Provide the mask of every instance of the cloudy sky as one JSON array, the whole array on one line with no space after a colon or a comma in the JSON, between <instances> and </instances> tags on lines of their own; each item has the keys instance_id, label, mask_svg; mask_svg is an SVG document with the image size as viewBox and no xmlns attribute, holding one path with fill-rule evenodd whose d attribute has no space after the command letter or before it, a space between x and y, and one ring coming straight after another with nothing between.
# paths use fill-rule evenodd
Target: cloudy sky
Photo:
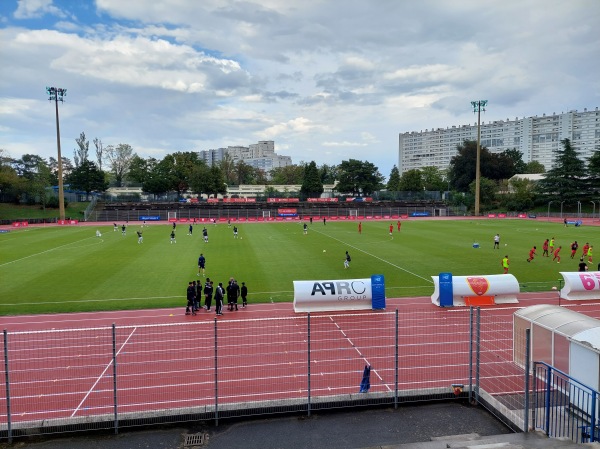
<instances>
[{"instance_id":1,"label":"cloudy sky","mask_svg":"<svg viewBox=\"0 0 600 449\"><path fill-rule=\"evenodd\" d=\"M474 123L470 100L488 99L485 121L600 107L600 0L244 0L0 0L0 147L16 158L29 153L56 157L55 114L45 92L46 85L67 88L66 102L59 105L62 154L72 159L76 139L83 130L90 141L90 157L94 156L92 139L99 138L104 145L130 144L140 156L160 158L175 151L202 150L274 140L277 153L291 156L294 163L314 161L318 164L337 164L350 158L372 161L386 177L397 162L398 133Z\"/></svg>"}]
</instances>

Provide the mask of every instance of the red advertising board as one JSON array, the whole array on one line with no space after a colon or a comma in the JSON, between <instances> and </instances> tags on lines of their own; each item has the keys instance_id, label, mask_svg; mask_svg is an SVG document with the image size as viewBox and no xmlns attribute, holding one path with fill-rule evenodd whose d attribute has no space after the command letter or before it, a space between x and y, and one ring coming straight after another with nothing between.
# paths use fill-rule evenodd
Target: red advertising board
<instances>
[{"instance_id":1,"label":"red advertising board","mask_svg":"<svg viewBox=\"0 0 600 449\"><path fill-rule=\"evenodd\" d=\"M293 202L295 203L299 202L299 198L269 198L268 197L267 202L272 203L284 202L287 203Z\"/></svg>"},{"instance_id":2,"label":"red advertising board","mask_svg":"<svg viewBox=\"0 0 600 449\"><path fill-rule=\"evenodd\" d=\"M286 216L292 215L296 215L297 213L297 208L278 208L277 212L279 216L280 215L288 215Z\"/></svg>"},{"instance_id":3,"label":"red advertising board","mask_svg":"<svg viewBox=\"0 0 600 449\"><path fill-rule=\"evenodd\" d=\"M308 198L307 201L310 202L321 202L325 203L334 202L338 202L338 198L337 197L335 198Z\"/></svg>"}]
</instances>

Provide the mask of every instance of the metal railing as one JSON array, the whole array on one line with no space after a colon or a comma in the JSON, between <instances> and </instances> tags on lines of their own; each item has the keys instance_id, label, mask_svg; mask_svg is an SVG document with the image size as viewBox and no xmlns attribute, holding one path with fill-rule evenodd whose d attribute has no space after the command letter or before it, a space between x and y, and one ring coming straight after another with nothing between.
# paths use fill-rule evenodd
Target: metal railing
<instances>
[{"instance_id":1,"label":"metal railing","mask_svg":"<svg viewBox=\"0 0 600 449\"><path fill-rule=\"evenodd\" d=\"M544 431L548 436L558 438L568 438L576 442L583 443L599 441L600 437L598 414L600 410L598 401L600 397L598 391L582 383L565 373L543 362L534 362L534 382L532 391L533 399L532 403L535 427Z\"/></svg>"}]
</instances>

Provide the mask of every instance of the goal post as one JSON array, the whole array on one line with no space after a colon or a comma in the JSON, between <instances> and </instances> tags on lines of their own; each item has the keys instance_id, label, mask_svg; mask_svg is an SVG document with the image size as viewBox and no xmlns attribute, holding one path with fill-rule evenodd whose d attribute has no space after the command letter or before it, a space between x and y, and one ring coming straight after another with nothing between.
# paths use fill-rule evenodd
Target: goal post
<instances>
[{"instance_id":1,"label":"goal post","mask_svg":"<svg viewBox=\"0 0 600 449\"><path fill-rule=\"evenodd\" d=\"M168 215L168 220L177 220L177 212L170 212L169 210Z\"/></svg>"},{"instance_id":2,"label":"goal post","mask_svg":"<svg viewBox=\"0 0 600 449\"><path fill-rule=\"evenodd\" d=\"M263 218L270 218L271 216L271 211L262 211L263 215Z\"/></svg>"},{"instance_id":3,"label":"goal post","mask_svg":"<svg viewBox=\"0 0 600 449\"><path fill-rule=\"evenodd\" d=\"M350 209L348 210L350 218L351 217L355 217L355 219L358 215L358 209Z\"/></svg>"}]
</instances>

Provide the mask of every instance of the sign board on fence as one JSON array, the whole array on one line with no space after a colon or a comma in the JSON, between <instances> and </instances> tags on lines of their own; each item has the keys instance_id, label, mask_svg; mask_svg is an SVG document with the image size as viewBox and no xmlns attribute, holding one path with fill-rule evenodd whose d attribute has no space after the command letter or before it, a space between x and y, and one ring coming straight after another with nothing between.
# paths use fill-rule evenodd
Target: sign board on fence
<instances>
[{"instance_id":1,"label":"sign board on fence","mask_svg":"<svg viewBox=\"0 0 600 449\"><path fill-rule=\"evenodd\" d=\"M385 308L385 288L383 275L375 275L371 278L359 279L329 280L299 281L294 281L294 312L339 311L381 309Z\"/></svg>"}]
</instances>

